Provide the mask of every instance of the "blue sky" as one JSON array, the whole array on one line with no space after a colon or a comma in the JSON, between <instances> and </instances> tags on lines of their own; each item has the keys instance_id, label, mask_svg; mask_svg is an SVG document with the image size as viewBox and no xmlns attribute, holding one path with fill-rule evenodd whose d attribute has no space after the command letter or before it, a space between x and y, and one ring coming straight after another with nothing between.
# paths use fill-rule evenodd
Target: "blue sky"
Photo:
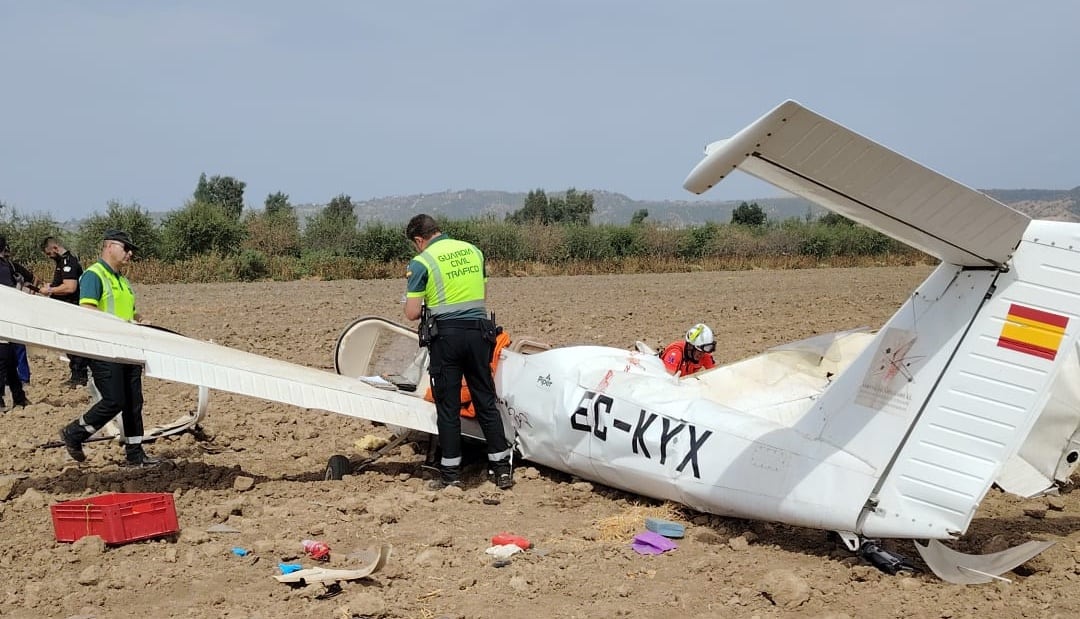
<instances>
[{"instance_id":1,"label":"blue sky","mask_svg":"<svg viewBox=\"0 0 1080 619\"><path fill-rule=\"evenodd\" d=\"M681 190L681 183L709 141L725 138L789 97L967 185L982 188L1068 188L1080 185L1080 125L1074 117L1080 106L1080 3L984 0L879 2L829 0L776 2L729 1L493 0L364 2L0 0L0 200L25 213L50 213L58 219L85 216L115 199L158 211L175 209L190 197L200 172L236 176L247 183L246 202L257 208L269 192L285 191L294 203L325 202L342 191L357 199L457 189L600 189L621 192L635 199L732 199L778 195L776 190L745 175L734 176L701 198Z\"/></svg>"}]
</instances>

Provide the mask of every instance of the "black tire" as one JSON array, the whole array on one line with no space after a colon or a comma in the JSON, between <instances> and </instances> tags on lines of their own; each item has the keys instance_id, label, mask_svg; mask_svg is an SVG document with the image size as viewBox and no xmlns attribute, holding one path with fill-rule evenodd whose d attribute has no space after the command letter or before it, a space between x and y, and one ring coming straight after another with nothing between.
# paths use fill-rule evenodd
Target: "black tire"
<instances>
[{"instance_id":1,"label":"black tire","mask_svg":"<svg viewBox=\"0 0 1080 619\"><path fill-rule=\"evenodd\" d=\"M331 457L328 462L325 470L324 477L324 481L341 480L346 475L351 474L352 465L346 456L338 454Z\"/></svg>"}]
</instances>

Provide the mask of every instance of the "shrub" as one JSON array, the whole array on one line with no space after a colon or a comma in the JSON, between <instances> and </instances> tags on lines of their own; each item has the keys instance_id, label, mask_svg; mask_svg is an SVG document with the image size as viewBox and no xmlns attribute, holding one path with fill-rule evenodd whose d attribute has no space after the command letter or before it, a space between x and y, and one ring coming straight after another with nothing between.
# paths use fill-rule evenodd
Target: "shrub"
<instances>
[{"instance_id":1,"label":"shrub","mask_svg":"<svg viewBox=\"0 0 1080 619\"><path fill-rule=\"evenodd\" d=\"M405 261L412 257L413 249L410 243L405 239L402 228L388 225L382 222L369 222L357 234L354 245L349 255L357 258L379 262Z\"/></svg>"},{"instance_id":2,"label":"shrub","mask_svg":"<svg viewBox=\"0 0 1080 619\"><path fill-rule=\"evenodd\" d=\"M482 251L486 259L519 260L525 256L525 243L522 237L522 226L491 220L479 222L478 229L479 237L475 243Z\"/></svg>"},{"instance_id":3,"label":"shrub","mask_svg":"<svg viewBox=\"0 0 1080 619\"><path fill-rule=\"evenodd\" d=\"M446 220L440 222L440 229L451 237L474 244L483 252L486 260L521 260L528 254L522 232L523 226L506 222L500 222L490 217L481 217L462 220Z\"/></svg>"},{"instance_id":4,"label":"shrub","mask_svg":"<svg viewBox=\"0 0 1080 619\"><path fill-rule=\"evenodd\" d=\"M63 240L63 232L57 223L50 217L46 215L38 215L24 216L13 210L7 216L0 220L0 234L5 237L10 248L13 260L28 267L44 260L44 256L41 250L41 241L48 236L57 236Z\"/></svg>"},{"instance_id":5,"label":"shrub","mask_svg":"<svg viewBox=\"0 0 1080 619\"><path fill-rule=\"evenodd\" d=\"M566 242L571 260L594 261L610 259L615 256L610 239L610 230L606 228L580 225L572 225L565 228Z\"/></svg>"},{"instance_id":6,"label":"shrub","mask_svg":"<svg viewBox=\"0 0 1080 619\"><path fill-rule=\"evenodd\" d=\"M688 231L684 229L677 229L654 226L644 226L639 234L644 248L645 256L651 258L669 258L674 256Z\"/></svg>"},{"instance_id":7,"label":"shrub","mask_svg":"<svg viewBox=\"0 0 1080 619\"><path fill-rule=\"evenodd\" d=\"M293 209L289 208L279 210L269 210L262 212L250 212L245 216L244 223L246 234L241 248L259 251L268 256L282 255L287 256L300 256L300 236L298 220Z\"/></svg>"},{"instance_id":8,"label":"shrub","mask_svg":"<svg viewBox=\"0 0 1080 619\"><path fill-rule=\"evenodd\" d=\"M679 258L696 259L709 255L711 245L719 230L719 226L711 221L704 225L689 228L681 239L677 247L676 254Z\"/></svg>"},{"instance_id":9,"label":"shrub","mask_svg":"<svg viewBox=\"0 0 1080 619\"><path fill-rule=\"evenodd\" d=\"M252 281L266 277L267 273L267 259L265 254L261 251L250 249L245 249L238 255L238 266L237 273L239 278L243 281Z\"/></svg>"},{"instance_id":10,"label":"shrub","mask_svg":"<svg viewBox=\"0 0 1080 619\"><path fill-rule=\"evenodd\" d=\"M165 220L162 227L162 254L166 259L180 260L203 254L214 253L225 255L237 253L246 232L242 223L235 219L219 205L200 202L189 202L185 207L170 214Z\"/></svg>"},{"instance_id":11,"label":"shrub","mask_svg":"<svg viewBox=\"0 0 1080 619\"><path fill-rule=\"evenodd\" d=\"M643 226L639 224L633 224L629 226L608 226L608 237L614 256L619 257L643 256L647 251L647 246L644 239Z\"/></svg>"},{"instance_id":12,"label":"shrub","mask_svg":"<svg viewBox=\"0 0 1080 619\"><path fill-rule=\"evenodd\" d=\"M534 224L523 225L522 232L523 251L521 259L550 264L558 264L566 262L570 257L570 252L566 237L566 229L560 226Z\"/></svg>"},{"instance_id":13,"label":"shrub","mask_svg":"<svg viewBox=\"0 0 1080 619\"><path fill-rule=\"evenodd\" d=\"M99 255L102 241L106 230L117 229L127 232L138 247L140 252L134 257L138 260L162 256L161 247L161 231L149 213L136 203L124 205L116 201L109 201L105 214L93 214L80 225L74 249L81 259L89 259Z\"/></svg>"}]
</instances>

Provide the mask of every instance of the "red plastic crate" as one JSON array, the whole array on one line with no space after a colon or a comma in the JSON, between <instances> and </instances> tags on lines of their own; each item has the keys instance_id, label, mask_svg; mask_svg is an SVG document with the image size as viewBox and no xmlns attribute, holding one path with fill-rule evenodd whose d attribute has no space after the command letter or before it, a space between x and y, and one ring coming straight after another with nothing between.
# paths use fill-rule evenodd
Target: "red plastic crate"
<instances>
[{"instance_id":1,"label":"red plastic crate","mask_svg":"<svg viewBox=\"0 0 1080 619\"><path fill-rule=\"evenodd\" d=\"M98 535L108 544L119 544L169 535L180 531L172 495L168 493L111 493L88 498L61 502L50 507L56 540L60 542L73 542L85 536Z\"/></svg>"}]
</instances>

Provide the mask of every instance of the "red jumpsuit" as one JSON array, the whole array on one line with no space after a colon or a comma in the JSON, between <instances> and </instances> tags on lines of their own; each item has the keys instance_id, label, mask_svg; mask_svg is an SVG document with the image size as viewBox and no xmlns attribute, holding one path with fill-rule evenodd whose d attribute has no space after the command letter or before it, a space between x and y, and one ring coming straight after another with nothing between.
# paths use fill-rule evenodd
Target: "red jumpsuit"
<instances>
[{"instance_id":1,"label":"red jumpsuit","mask_svg":"<svg viewBox=\"0 0 1080 619\"><path fill-rule=\"evenodd\" d=\"M684 359L684 351L686 344L685 339L672 343L665 348L661 354L661 358L668 371L673 374L679 372L681 376L687 376L703 369L713 368L716 364L711 353L702 353L699 361L695 362L689 359Z\"/></svg>"}]
</instances>

